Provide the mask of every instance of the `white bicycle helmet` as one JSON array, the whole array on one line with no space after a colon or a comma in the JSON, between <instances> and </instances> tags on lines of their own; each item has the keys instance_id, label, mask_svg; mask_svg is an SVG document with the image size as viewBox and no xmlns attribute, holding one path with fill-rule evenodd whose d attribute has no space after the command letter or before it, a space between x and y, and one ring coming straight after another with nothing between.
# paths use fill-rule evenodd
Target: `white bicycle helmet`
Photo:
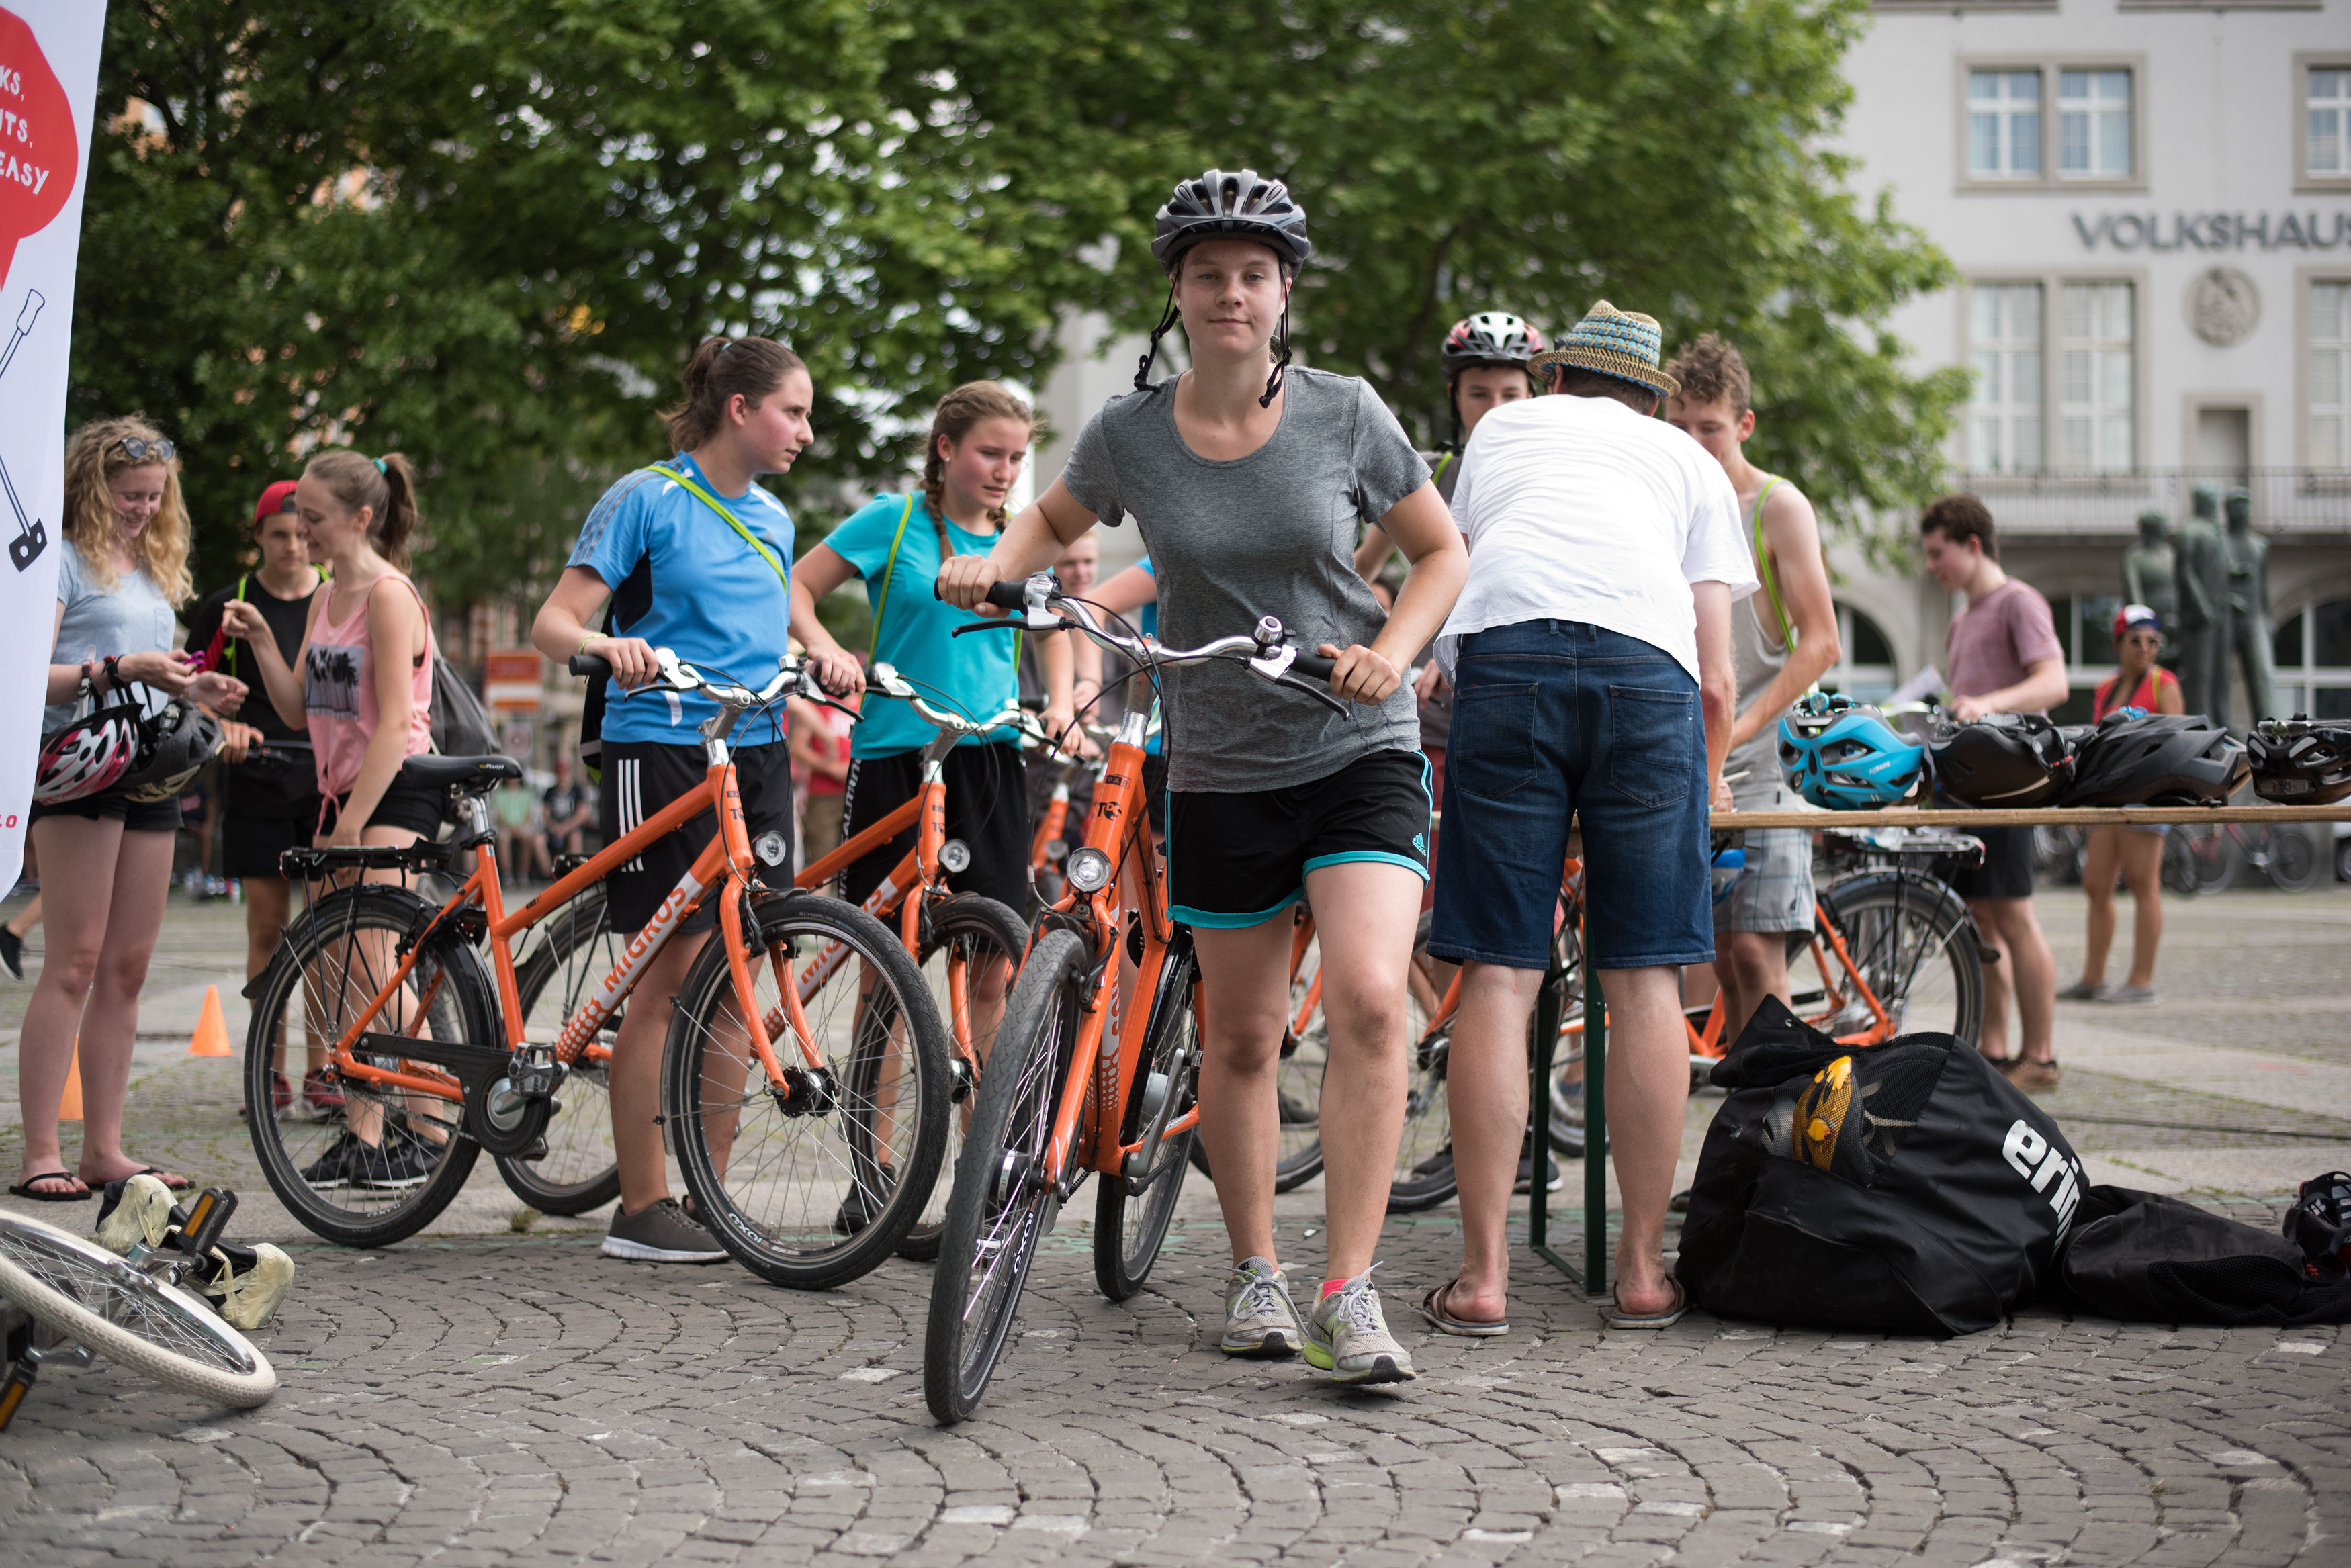
<instances>
[{"instance_id":1,"label":"white bicycle helmet","mask_svg":"<svg viewBox=\"0 0 2351 1568\"><path fill-rule=\"evenodd\" d=\"M44 737L37 762L34 800L40 804L63 804L96 796L112 787L136 762L140 745L140 707L133 702L105 707L63 726Z\"/></svg>"}]
</instances>

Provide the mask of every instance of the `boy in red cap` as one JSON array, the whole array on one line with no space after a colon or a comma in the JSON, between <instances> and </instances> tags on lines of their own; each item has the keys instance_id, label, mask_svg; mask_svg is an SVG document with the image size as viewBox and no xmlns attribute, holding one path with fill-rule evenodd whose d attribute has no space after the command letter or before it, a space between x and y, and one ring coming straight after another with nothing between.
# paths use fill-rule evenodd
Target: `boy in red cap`
<instances>
[{"instance_id":1,"label":"boy in red cap","mask_svg":"<svg viewBox=\"0 0 2351 1568\"><path fill-rule=\"evenodd\" d=\"M238 720L223 720L225 793L222 874L243 882L248 948L247 978L259 973L276 949L291 911L291 886L278 872L282 851L311 844L321 809L307 734L289 729L266 702L248 702ZM278 481L263 491L253 519L260 565L201 601L188 617L188 650L204 655L210 668L252 681L256 655L242 640L225 635L224 607L233 599L251 602L260 610L284 659L290 663L299 649L321 574L314 566L307 531L296 508L294 481ZM302 1093L306 1110L323 1118L340 1110L340 1096L319 1073L324 1054L314 1050ZM294 1091L282 1068L272 1082L279 1111L289 1107Z\"/></svg>"}]
</instances>

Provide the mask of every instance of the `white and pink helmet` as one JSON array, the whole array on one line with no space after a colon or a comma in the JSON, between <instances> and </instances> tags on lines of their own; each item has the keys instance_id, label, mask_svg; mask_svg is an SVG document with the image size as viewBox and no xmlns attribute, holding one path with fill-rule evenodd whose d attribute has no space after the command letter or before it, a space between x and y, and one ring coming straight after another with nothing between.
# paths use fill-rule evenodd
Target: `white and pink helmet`
<instances>
[{"instance_id":1,"label":"white and pink helmet","mask_svg":"<svg viewBox=\"0 0 2351 1568\"><path fill-rule=\"evenodd\" d=\"M38 758L34 800L42 804L62 804L98 795L115 784L137 760L140 740L137 706L123 704L99 710L46 737Z\"/></svg>"}]
</instances>

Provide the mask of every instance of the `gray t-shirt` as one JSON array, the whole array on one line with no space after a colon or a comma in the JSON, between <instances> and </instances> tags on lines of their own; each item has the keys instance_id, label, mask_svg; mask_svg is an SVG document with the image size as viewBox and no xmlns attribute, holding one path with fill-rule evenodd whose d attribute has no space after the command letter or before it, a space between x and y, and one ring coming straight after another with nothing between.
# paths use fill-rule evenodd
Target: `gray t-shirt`
<instances>
[{"instance_id":1,"label":"gray t-shirt","mask_svg":"<svg viewBox=\"0 0 2351 1568\"><path fill-rule=\"evenodd\" d=\"M1292 366L1286 373L1282 421L1259 450L1235 461L1207 460L1186 448L1174 423L1175 379L1110 400L1082 429L1061 477L1071 496L1108 524L1134 516L1157 575L1160 639L1180 649L1252 630L1259 616L1276 616L1303 646L1371 644L1386 618L1352 565L1361 523L1377 520L1428 480L1429 472L1386 407L1363 380ZM1238 662L1219 661L1164 671L1171 789L1238 794L1285 787L1327 776L1374 750L1417 750L1420 732L1412 691L1403 685L1376 709L1351 703L1343 718L1302 693L1271 684Z\"/></svg>"},{"instance_id":2,"label":"gray t-shirt","mask_svg":"<svg viewBox=\"0 0 2351 1568\"><path fill-rule=\"evenodd\" d=\"M78 547L68 542L60 554L57 589L57 602L64 607L50 662L78 665L82 660L172 649L175 645L173 610L143 568L120 577L111 591L98 587ZM75 719L80 703L71 700L45 708L44 731L53 730ZM153 688L136 688L150 711L160 710L169 699ZM110 691L100 697L102 703L120 701Z\"/></svg>"}]
</instances>

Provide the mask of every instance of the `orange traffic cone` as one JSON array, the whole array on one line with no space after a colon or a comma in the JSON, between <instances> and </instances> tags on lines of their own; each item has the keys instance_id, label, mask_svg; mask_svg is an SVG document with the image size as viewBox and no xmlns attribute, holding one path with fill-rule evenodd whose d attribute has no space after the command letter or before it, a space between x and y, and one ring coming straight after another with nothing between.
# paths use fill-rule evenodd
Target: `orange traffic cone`
<instances>
[{"instance_id":1,"label":"orange traffic cone","mask_svg":"<svg viewBox=\"0 0 2351 1568\"><path fill-rule=\"evenodd\" d=\"M188 1054L195 1057L229 1057L232 1053L218 990L215 986L208 986Z\"/></svg>"},{"instance_id":2,"label":"orange traffic cone","mask_svg":"<svg viewBox=\"0 0 2351 1568\"><path fill-rule=\"evenodd\" d=\"M84 1117L81 1084L78 1070L78 1040L77 1035L73 1055L69 1062L68 1073L63 1091L58 1117L60 1121L81 1121Z\"/></svg>"}]
</instances>

